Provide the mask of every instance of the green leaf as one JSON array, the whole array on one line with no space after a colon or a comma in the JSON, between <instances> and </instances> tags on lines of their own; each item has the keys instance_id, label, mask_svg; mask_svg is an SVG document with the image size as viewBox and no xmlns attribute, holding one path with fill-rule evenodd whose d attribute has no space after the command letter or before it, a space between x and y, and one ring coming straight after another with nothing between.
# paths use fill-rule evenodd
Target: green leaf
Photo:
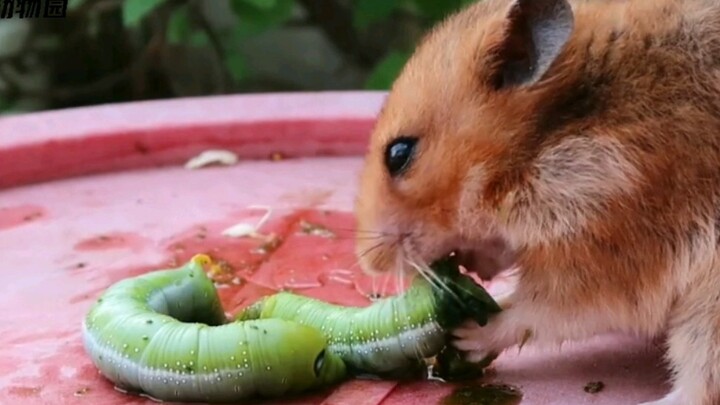
<instances>
[{"instance_id":1,"label":"green leaf","mask_svg":"<svg viewBox=\"0 0 720 405\"><path fill-rule=\"evenodd\" d=\"M259 9L271 10L272 9L277 6L278 1L276 0L243 0L247 3Z\"/></svg>"},{"instance_id":2,"label":"green leaf","mask_svg":"<svg viewBox=\"0 0 720 405\"><path fill-rule=\"evenodd\" d=\"M123 24L127 27L135 27L149 14L167 0L125 0L122 4L122 10Z\"/></svg>"},{"instance_id":3,"label":"green leaf","mask_svg":"<svg viewBox=\"0 0 720 405\"><path fill-rule=\"evenodd\" d=\"M0 98L0 111L6 111L12 109L12 108L14 105L14 103L4 98Z\"/></svg>"},{"instance_id":4,"label":"green leaf","mask_svg":"<svg viewBox=\"0 0 720 405\"><path fill-rule=\"evenodd\" d=\"M235 82L238 82L247 77L247 72L248 72L244 57L240 54L235 52L231 52L226 55L224 62L225 66Z\"/></svg>"},{"instance_id":5,"label":"green leaf","mask_svg":"<svg viewBox=\"0 0 720 405\"><path fill-rule=\"evenodd\" d=\"M366 81L365 88L371 90L388 90L394 81L400 73L407 62L411 54L410 52L393 51L389 54L380 62L376 65Z\"/></svg>"},{"instance_id":6,"label":"green leaf","mask_svg":"<svg viewBox=\"0 0 720 405\"><path fill-rule=\"evenodd\" d=\"M398 0L356 0L353 12L354 23L357 28L365 28L374 23L385 19L389 17L398 5Z\"/></svg>"},{"instance_id":7,"label":"green leaf","mask_svg":"<svg viewBox=\"0 0 720 405\"><path fill-rule=\"evenodd\" d=\"M237 39L255 35L280 25L291 18L295 5L295 0L231 0L231 6L239 21L237 28L233 31L233 36Z\"/></svg>"},{"instance_id":8,"label":"green leaf","mask_svg":"<svg viewBox=\"0 0 720 405\"><path fill-rule=\"evenodd\" d=\"M211 43L210 39L208 35L205 31L199 30L195 30L197 31L193 31L187 41L187 44L194 47L205 47L210 45Z\"/></svg>"},{"instance_id":9,"label":"green leaf","mask_svg":"<svg viewBox=\"0 0 720 405\"><path fill-rule=\"evenodd\" d=\"M87 0L69 0L68 3L68 9L70 10L74 10L81 6Z\"/></svg>"},{"instance_id":10,"label":"green leaf","mask_svg":"<svg viewBox=\"0 0 720 405\"><path fill-rule=\"evenodd\" d=\"M210 40L206 32L193 27L192 20L189 12L189 8L187 4L183 4L175 9L172 13L168 21L166 36L168 43L175 45L182 44L197 47L203 47L209 45Z\"/></svg>"},{"instance_id":11,"label":"green leaf","mask_svg":"<svg viewBox=\"0 0 720 405\"><path fill-rule=\"evenodd\" d=\"M167 41L171 44L180 44L186 41L192 31L187 4L183 4L183 5L175 9L170 16L168 22L166 36Z\"/></svg>"}]
</instances>

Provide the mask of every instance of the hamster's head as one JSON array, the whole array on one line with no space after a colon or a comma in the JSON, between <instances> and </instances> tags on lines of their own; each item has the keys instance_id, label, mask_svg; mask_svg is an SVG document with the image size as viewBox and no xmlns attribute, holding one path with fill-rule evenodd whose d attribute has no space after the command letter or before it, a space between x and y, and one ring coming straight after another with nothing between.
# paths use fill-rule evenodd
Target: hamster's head
<instances>
[{"instance_id":1,"label":"hamster's head","mask_svg":"<svg viewBox=\"0 0 720 405\"><path fill-rule=\"evenodd\" d=\"M592 90L579 84L584 75L580 67L585 45L572 44L585 34L577 32L573 8L564 0L483 0L456 14L435 28L420 44L389 92L373 130L356 201L357 228L356 251L361 267L371 275L397 269L414 270L455 251L467 268L489 277L512 264L515 251L526 244L565 235L583 220L582 213L624 186L632 172L614 140L580 136L594 110Z\"/></svg>"}]
</instances>

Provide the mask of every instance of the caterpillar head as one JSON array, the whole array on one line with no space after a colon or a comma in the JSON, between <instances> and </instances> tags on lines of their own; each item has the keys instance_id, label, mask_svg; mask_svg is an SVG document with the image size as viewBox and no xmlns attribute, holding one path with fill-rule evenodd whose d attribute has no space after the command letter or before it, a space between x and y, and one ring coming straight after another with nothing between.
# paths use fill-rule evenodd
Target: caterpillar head
<instances>
[{"instance_id":1,"label":"caterpillar head","mask_svg":"<svg viewBox=\"0 0 720 405\"><path fill-rule=\"evenodd\" d=\"M209 266L213 264L211 257L205 254L195 254L190 260L192 263L196 265L205 268L203 267Z\"/></svg>"},{"instance_id":2,"label":"caterpillar head","mask_svg":"<svg viewBox=\"0 0 720 405\"><path fill-rule=\"evenodd\" d=\"M282 380L293 381L294 385L287 387L290 392L303 392L310 388L326 386L339 382L348 375L345 364L337 354L327 349L327 341L324 335L317 329L291 321L272 318L267 318L259 321L268 332L258 336L262 340L265 347L272 348L274 353L272 358L283 359L283 363L271 366L275 373L274 378ZM256 322L251 319L244 322Z\"/></svg>"},{"instance_id":3,"label":"caterpillar head","mask_svg":"<svg viewBox=\"0 0 720 405\"><path fill-rule=\"evenodd\" d=\"M346 373L346 365L338 355L324 348L316 355L313 365L313 371L316 378L318 379L319 385L323 386L331 384L338 381L338 378Z\"/></svg>"}]
</instances>

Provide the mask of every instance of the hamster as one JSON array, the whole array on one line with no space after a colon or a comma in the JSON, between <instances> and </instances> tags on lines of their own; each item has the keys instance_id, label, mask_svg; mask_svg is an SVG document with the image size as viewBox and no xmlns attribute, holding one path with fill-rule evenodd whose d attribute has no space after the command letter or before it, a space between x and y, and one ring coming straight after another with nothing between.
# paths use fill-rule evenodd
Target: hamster
<instances>
[{"instance_id":1,"label":"hamster","mask_svg":"<svg viewBox=\"0 0 720 405\"><path fill-rule=\"evenodd\" d=\"M720 3L714 0L483 0L446 19L425 37L389 91L372 133L360 180L355 208L358 230L356 249L362 270L372 274L427 268L427 263L456 251L467 268L488 280L510 266L517 269L517 285L501 304L505 309L484 328L470 323L454 331L454 344L473 362L528 340L537 345L553 345L613 331L648 337L667 336L667 356L673 372L673 390L655 405L720 405Z\"/></svg>"}]
</instances>

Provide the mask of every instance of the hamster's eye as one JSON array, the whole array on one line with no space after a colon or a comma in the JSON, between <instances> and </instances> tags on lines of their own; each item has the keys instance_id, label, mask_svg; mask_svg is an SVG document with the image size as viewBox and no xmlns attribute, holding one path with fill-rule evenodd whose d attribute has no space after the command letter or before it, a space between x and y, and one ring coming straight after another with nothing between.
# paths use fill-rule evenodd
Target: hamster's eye
<instances>
[{"instance_id":1,"label":"hamster's eye","mask_svg":"<svg viewBox=\"0 0 720 405\"><path fill-rule=\"evenodd\" d=\"M314 365L314 372L317 378L318 377L319 377L321 372L324 365L325 355L325 350L322 350L318 355L315 360Z\"/></svg>"},{"instance_id":2,"label":"hamster's eye","mask_svg":"<svg viewBox=\"0 0 720 405\"><path fill-rule=\"evenodd\" d=\"M417 142L417 138L407 137L400 137L388 144L385 154L385 164L391 176L395 176L401 174L409 165L412 160Z\"/></svg>"}]
</instances>

